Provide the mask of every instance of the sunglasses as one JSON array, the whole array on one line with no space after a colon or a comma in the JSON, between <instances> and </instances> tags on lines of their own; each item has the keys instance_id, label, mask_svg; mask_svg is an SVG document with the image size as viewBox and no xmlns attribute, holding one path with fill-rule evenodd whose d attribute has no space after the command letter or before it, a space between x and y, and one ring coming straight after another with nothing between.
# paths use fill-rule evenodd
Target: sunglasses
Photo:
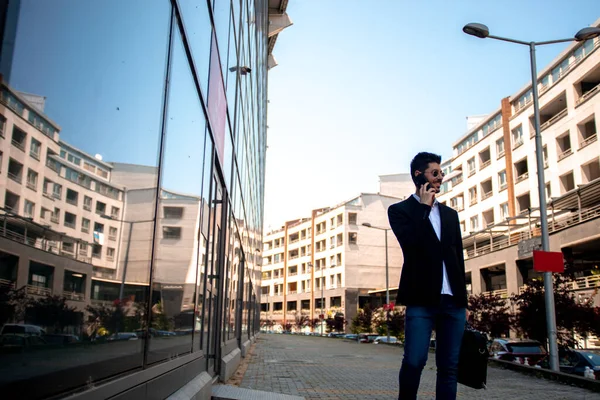
<instances>
[{"instance_id":1,"label":"sunglasses","mask_svg":"<svg viewBox=\"0 0 600 400\"><path fill-rule=\"evenodd\" d=\"M439 170L435 170L431 171L426 171L429 172L434 178L443 177L441 178L445 177L446 174L443 172Z\"/></svg>"}]
</instances>

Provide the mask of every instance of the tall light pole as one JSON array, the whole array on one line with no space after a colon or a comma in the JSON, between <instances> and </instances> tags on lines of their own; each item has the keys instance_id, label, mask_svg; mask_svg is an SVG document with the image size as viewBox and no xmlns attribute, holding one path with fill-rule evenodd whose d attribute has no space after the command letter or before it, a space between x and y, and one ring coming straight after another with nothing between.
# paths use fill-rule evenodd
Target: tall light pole
<instances>
[{"instance_id":1,"label":"tall light pole","mask_svg":"<svg viewBox=\"0 0 600 400\"><path fill-rule=\"evenodd\" d=\"M540 206L540 217L542 236L542 251L549 251L549 237L545 188L543 150L540 129L540 119L537 80L537 71L535 51L536 46L575 41L584 41L600 36L600 28L594 27L589 27L579 30L573 38L536 42L528 42L490 35L488 26L478 23L469 23L463 27L463 32L482 39L489 38L528 46L530 51L530 62L532 81L532 90L534 113L535 139L536 149L536 161L538 176L538 190ZM552 370L559 371L559 367L556 322L552 272L544 272L544 281L546 314L547 332L549 344L550 366Z\"/></svg>"},{"instance_id":2,"label":"tall light pole","mask_svg":"<svg viewBox=\"0 0 600 400\"><path fill-rule=\"evenodd\" d=\"M388 251L388 232L392 228L385 228L373 226L369 223L363 223L362 225L366 227L374 229L383 230L385 235L385 261L386 283L386 325L387 343L390 344L390 335L389 331L390 319L390 310L389 287L389 274Z\"/></svg>"}]
</instances>

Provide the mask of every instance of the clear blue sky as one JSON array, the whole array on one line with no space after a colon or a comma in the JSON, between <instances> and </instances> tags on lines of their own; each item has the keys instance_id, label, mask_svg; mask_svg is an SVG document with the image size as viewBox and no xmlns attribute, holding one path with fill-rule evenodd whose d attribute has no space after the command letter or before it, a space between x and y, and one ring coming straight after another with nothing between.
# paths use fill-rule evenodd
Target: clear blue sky
<instances>
[{"instance_id":1,"label":"clear blue sky","mask_svg":"<svg viewBox=\"0 0 600 400\"><path fill-rule=\"evenodd\" d=\"M452 156L452 143L466 132L466 116L492 113L499 106L502 98L513 94L530 81L528 47L466 36L461 30L465 23L484 22L492 34L524 40L546 40L571 37L581 28L589 25L600 17L600 0L559 1L555 0L457 1L436 0L422 1L290 0L287 12L295 24L280 33L274 52L279 65L269 72L269 100L265 229L280 227L286 220L309 216L312 209L337 204L363 192L378 192L378 175L405 172L413 155L422 150L437 152L445 158ZM542 69L567 46L559 44L538 48L538 70Z\"/></svg>"}]
</instances>

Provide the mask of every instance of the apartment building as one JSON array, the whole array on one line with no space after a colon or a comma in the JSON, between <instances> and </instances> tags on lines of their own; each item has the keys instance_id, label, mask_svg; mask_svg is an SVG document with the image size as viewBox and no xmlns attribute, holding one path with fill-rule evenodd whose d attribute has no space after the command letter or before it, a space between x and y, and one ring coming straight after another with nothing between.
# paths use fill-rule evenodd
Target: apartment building
<instances>
[{"instance_id":1,"label":"apartment building","mask_svg":"<svg viewBox=\"0 0 600 400\"><path fill-rule=\"evenodd\" d=\"M406 185L410 178L409 174L380 176L380 192L376 194L364 193L338 205L312 211L310 217L286 222L282 228L266 233L264 238L261 297L261 317L262 322L273 321L276 330L283 328L286 322L294 324L295 318L304 315L311 319L333 317L342 315L348 322L355 316L359 308L371 301L368 291L385 287L385 234L388 234L389 281L390 287L397 288L403 260L401 250L392 232L370 228L362 225L366 223L374 227L389 228L386 209L414 191L414 186ZM391 191L399 197L390 196Z\"/></svg>"},{"instance_id":2,"label":"apartment building","mask_svg":"<svg viewBox=\"0 0 600 400\"><path fill-rule=\"evenodd\" d=\"M454 143L452 159L444 162L442 167L447 174L438 200L458 210L465 249L467 283L472 293L493 292L506 296L518 292L527 280L539 274L533 269L532 250L541 246L540 218L531 84L502 100L499 108L484 117L478 117L466 134ZM551 251L561 251L577 265L578 278L572 289L588 293L600 284L600 278L594 271L599 256L600 208L600 144L596 138L600 114L600 68L600 40L596 39L572 44L539 73L538 83L545 178Z\"/></svg>"}]
</instances>

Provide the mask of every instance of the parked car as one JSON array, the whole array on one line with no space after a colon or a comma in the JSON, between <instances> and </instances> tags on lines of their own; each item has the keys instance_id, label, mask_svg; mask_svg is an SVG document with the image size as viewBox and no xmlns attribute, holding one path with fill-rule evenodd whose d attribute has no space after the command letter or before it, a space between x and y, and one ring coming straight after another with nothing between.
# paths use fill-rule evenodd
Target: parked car
<instances>
[{"instance_id":1,"label":"parked car","mask_svg":"<svg viewBox=\"0 0 600 400\"><path fill-rule=\"evenodd\" d=\"M79 337L69 334L46 334L42 335L42 339L46 341L48 344L59 345L66 345L73 344L81 342L80 341Z\"/></svg>"},{"instance_id":2,"label":"parked car","mask_svg":"<svg viewBox=\"0 0 600 400\"><path fill-rule=\"evenodd\" d=\"M345 334L343 333L335 332L331 332L326 336L334 338L339 338L345 336Z\"/></svg>"},{"instance_id":3,"label":"parked car","mask_svg":"<svg viewBox=\"0 0 600 400\"><path fill-rule=\"evenodd\" d=\"M135 332L119 332L121 333L116 333L111 335L106 338L106 340L110 342L113 341L123 341L134 340L138 340L138 337Z\"/></svg>"},{"instance_id":4,"label":"parked car","mask_svg":"<svg viewBox=\"0 0 600 400\"><path fill-rule=\"evenodd\" d=\"M389 341L387 336L378 336L373 340L373 344L385 343L396 344L401 344L401 343L396 337L390 336Z\"/></svg>"},{"instance_id":5,"label":"parked car","mask_svg":"<svg viewBox=\"0 0 600 400\"><path fill-rule=\"evenodd\" d=\"M595 373L596 380L600 380L600 355L588 351L568 349L566 350L559 351L559 367L561 372L582 376L584 376L585 368L588 367Z\"/></svg>"},{"instance_id":6,"label":"parked car","mask_svg":"<svg viewBox=\"0 0 600 400\"><path fill-rule=\"evenodd\" d=\"M45 334L46 332L44 329L36 325L26 324L5 324L2 328L0 335L12 334L13 335L24 335L28 336L35 335L40 336Z\"/></svg>"},{"instance_id":7,"label":"parked car","mask_svg":"<svg viewBox=\"0 0 600 400\"><path fill-rule=\"evenodd\" d=\"M38 335L26 335L10 334L0 335L0 350L4 353L17 353L25 351L34 350L38 348L42 348L47 345L46 341Z\"/></svg>"},{"instance_id":8,"label":"parked car","mask_svg":"<svg viewBox=\"0 0 600 400\"><path fill-rule=\"evenodd\" d=\"M539 341L527 339L500 339L498 338L493 340L489 350L492 355L502 360L510 361L514 361L518 356L523 364L524 360L527 356L529 365L534 365L539 363L546 359L547 355L546 349L541 344Z\"/></svg>"},{"instance_id":9,"label":"parked car","mask_svg":"<svg viewBox=\"0 0 600 400\"><path fill-rule=\"evenodd\" d=\"M358 342L361 343L371 343L380 335L375 333L369 334L361 333L360 335L359 333Z\"/></svg>"},{"instance_id":10,"label":"parked car","mask_svg":"<svg viewBox=\"0 0 600 400\"><path fill-rule=\"evenodd\" d=\"M347 334L342 337L345 339L356 341L358 337L358 335L356 334Z\"/></svg>"}]
</instances>

